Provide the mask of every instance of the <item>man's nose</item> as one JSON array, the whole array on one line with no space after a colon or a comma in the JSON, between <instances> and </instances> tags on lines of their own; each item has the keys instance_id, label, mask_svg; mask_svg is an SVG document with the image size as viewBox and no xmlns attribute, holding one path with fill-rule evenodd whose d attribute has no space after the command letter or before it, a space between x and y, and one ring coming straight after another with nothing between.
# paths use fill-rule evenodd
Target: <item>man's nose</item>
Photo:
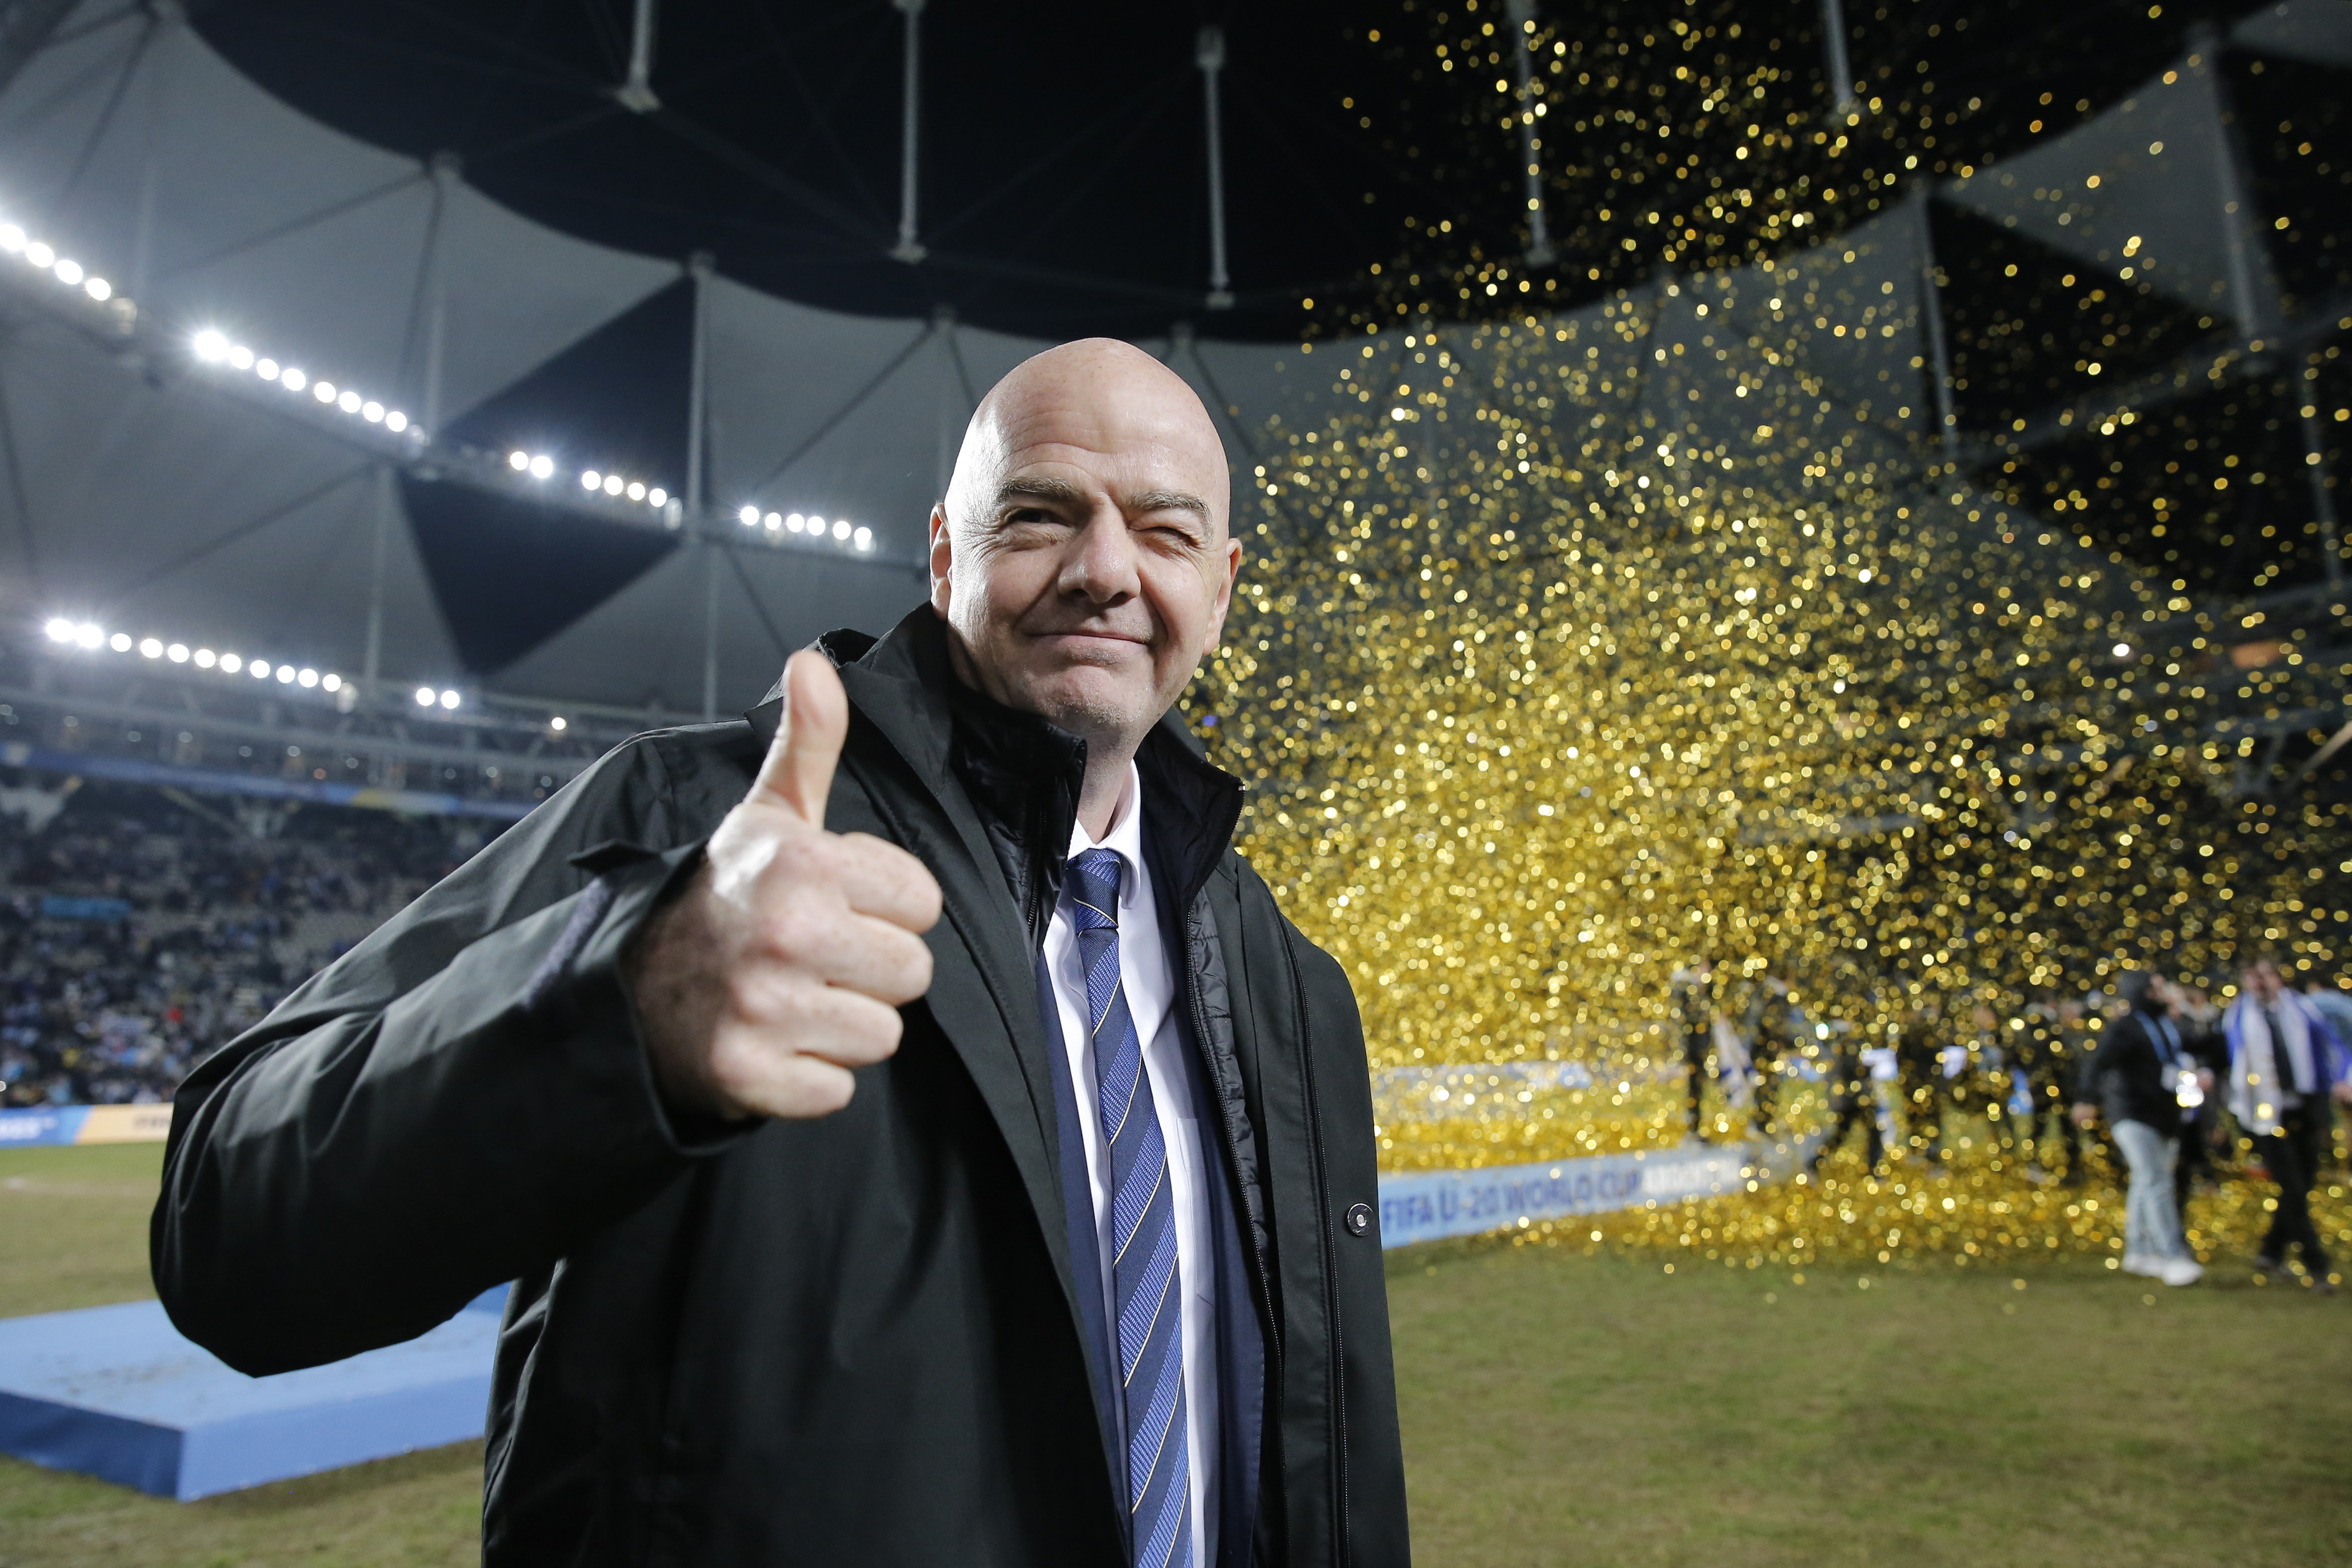
<instances>
[{"instance_id":1,"label":"man's nose","mask_svg":"<svg viewBox=\"0 0 2352 1568\"><path fill-rule=\"evenodd\" d=\"M1094 515L1072 538L1070 550L1065 560L1060 585L1065 592L1079 593L1098 603L1110 603L1132 596L1139 591L1137 549L1123 517L1114 508L1107 507Z\"/></svg>"}]
</instances>

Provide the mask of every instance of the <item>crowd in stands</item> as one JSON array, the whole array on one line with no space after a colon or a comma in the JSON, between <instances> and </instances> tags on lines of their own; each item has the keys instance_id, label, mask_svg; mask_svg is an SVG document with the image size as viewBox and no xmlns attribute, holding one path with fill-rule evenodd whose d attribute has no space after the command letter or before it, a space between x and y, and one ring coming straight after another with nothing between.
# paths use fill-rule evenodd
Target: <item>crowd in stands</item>
<instances>
[{"instance_id":1,"label":"crowd in stands","mask_svg":"<svg viewBox=\"0 0 2352 1568\"><path fill-rule=\"evenodd\" d=\"M0 1105L139 1103L165 1100L193 1065L265 1015L282 997L479 847L480 824L345 808L235 801L103 783L63 788L34 781L0 786Z\"/></svg>"}]
</instances>

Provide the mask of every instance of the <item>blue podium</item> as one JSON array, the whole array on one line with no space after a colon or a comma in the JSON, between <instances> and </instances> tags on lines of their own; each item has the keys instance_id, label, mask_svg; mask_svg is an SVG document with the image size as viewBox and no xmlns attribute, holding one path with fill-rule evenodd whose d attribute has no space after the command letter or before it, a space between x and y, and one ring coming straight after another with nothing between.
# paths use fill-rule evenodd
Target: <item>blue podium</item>
<instances>
[{"instance_id":1,"label":"blue podium","mask_svg":"<svg viewBox=\"0 0 2352 1568\"><path fill-rule=\"evenodd\" d=\"M86 1473L163 1497L186 1500L482 1436L504 1289L500 1287L420 1338L319 1367L257 1378L237 1373L178 1333L155 1301L0 1320L0 1450L42 1466Z\"/></svg>"}]
</instances>

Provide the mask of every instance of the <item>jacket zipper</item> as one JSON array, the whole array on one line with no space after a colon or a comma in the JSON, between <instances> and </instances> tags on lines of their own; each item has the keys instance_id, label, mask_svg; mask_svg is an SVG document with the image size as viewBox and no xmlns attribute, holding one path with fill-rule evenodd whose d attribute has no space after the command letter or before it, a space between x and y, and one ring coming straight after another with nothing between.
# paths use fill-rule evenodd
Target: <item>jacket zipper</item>
<instances>
[{"instance_id":1,"label":"jacket zipper","mask_svg":"<svg viewBox=\"0 0 2352 1568\"><path fill-rule=\"evenodd\" d=\"M1339 1563L1349 1562L1349 1486L1344 1376L1344 1343L1338 1289L1338 1262L1332 1233L1328 1170L1317 1082L1308 1034L1307 1013L1290 927L1277 914L1297 1026L1318 1207L1318 1228L1324 1265L1326 1314L1331 1343L1331 1422L1337 1497L1335 1528Z\"/></svg>"}]
</instances>

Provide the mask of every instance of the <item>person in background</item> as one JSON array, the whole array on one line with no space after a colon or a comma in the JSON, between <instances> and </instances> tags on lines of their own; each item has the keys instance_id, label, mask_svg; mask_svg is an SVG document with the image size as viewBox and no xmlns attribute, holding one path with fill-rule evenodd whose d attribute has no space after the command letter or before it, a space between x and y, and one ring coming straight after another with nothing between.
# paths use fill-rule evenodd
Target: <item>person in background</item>
<instances>
[{"instance_id":1,"label":"person in background","mask_svg":"<svg viewBox=\"0 0 2352 1568\"><path fill-rule=\"evenodd\" d=\"M2182 1048L2195 1071L2194 1092L2185 1082L2177 1090L2182 1105L2179 1151L2175 1170L2176 1207L2185 1232L2188 1228L2189 1203L2195 1183L2201 1178L2209 1187L2219 1184L2214 1162L2216 1140L2221 1127L2216 1088L2228 1068L2227 1046L2221 1030L2221 1014L2204 993L2167 979L2163 982L2168 1015L2180 1036Z\"/></svg>"},{"instance_id":2,"label":"person in background","mask_svg":"<svg viewBox=\"0 0 2352 1568\"><path fill-rule=\"evenodd\" d=\"M2284 987L2276 967L2267 957L2256 957L2242 972L2242 992L2223 1015L2230 1069L2229 1107L2279 1189L2273 1218L2255 1260L2257 1271L2268 1277L2284 1273L2289 1245L2298 1247L2314 1288L2324 1293L2335 1289L2325 1251L2309 1212L2309 1197L2320 1159L2330 1149L2333 1100L2352 1103L2344 1044L2310 1001Z\"/></svg>"},{"instance_id":3,"label":"person in background","mask_svg":"<svg viewBox=\"0 0 2352 1568\"><path fill-rule=\"evenodd\" d=\"M1885 1150L1880 1130L1874 1085L1864 1052L1868 1036L1842 1019L1829 1025L1831 1047L1826 1062L1825 1084L1829 1093L1832 1124L1808 1162L1807 1172L1817 1175L1823 1159L1843 1144L1857 1122L1866 1129L1867 1167L1874 1171L1884 1163Z\"/></svg>"},{"instance_id":4,"label":"person in background","mask_svg":"<svg viewBox=\"0 0 2352 1568\"><path fill-rule=\"evenodd\" d=\"M2186 1059L2176 1029L2165 1013L2158 976L2134 969L2118 977L2116 1002L2098 1046L2083 1062L2074 1115L2086 1127L2103 1113L2129 1167L2124 1270L2180 1287L2197 1282L2204 1272L2188 1248L2174 1201L2173 1175L2180 1123L2177 1082Z\"/></svg>"},{"instance_id":5,"label":"person in background","mask_svg":"<svg viewBox=\"0 0 2352 1568\"><path fill-rule=\"evenodd\" d=\"M2315 977L2305 989L2305 997L2326 1022L2338 1040L2352 1046L2352 996L2347 996L2341 977L2335 984Z\"/></svg>"},{"instance_id":6,"label":"person in background","mask_svg":"<svg viewBox=\"0 0 2352 1568\"><path fill-rule=\"evenodd\" d=\"M1715 1012L1711 962L1703 956L1675 970L1670 978L1671 1025L1677 1032L1683 1059L1686 1086L1688 1136L1693 1139L1700 1137L1703 1092L1707 1074L1707 1060L1712 1048L1712 1025Z\"/></svg>"},{"instance_id":7,"label":"person in background","mask_svg":"<svg viewBox=\"0 0 2352 1568\"><path fill-rule=\"evenodd\" d=\"M1767 1134L1773 1126L1776 1103L1784 1075L1791 1069L1796 1043L1792 994L1787 981L1768 973L1758 979L1746 1020L1750 1047L1752 1080L1751 1123L1758 1136Z\"/></svg>"},{"instance_id":8,"label":"person in background","mask_svg":"<svg viewBox=\"0 0 2352 1568\"><path fill-rule=\"evenodd\" d=\"M1942 1157L1941 1141L1946 1096L1942 1058L1937 1045L1937 1009L1931 1000L1906 1009L1895 1031L1894 1044L1898 1070L1905 1137L1909 1147L1931 1163Z\"/></svg>"},{"instance_id":9,"label":"person in background","mask_svg":"<svg viewBox=\"0 0 2352 1568\"><path fill-rule=\"evenodd\" d=\"M2080 1030L2083 1009L2079 998L2053 998L2044 994L2030 1004L2024 1015L2028 1028L2017 1033L2017 1066L2025 1078L2032 1108L2021 1134L2033 1145L2028 1154L2045 1171L2053 1163L2046 1156L2051 1127L2054 1124L2056 1140L2065 1155L2062 1186L2080 1186L2083 1180L2080 1131L2067 1111L2074 1040Z\"/></svg>"}]
</instances>

